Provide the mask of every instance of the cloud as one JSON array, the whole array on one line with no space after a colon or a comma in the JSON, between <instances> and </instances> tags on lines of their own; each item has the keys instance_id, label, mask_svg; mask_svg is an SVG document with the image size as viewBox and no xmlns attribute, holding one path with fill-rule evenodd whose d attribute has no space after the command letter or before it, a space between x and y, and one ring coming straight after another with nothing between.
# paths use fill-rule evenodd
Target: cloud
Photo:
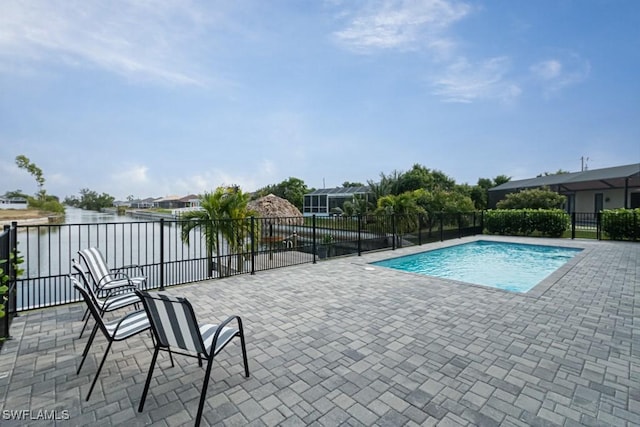
<instances>
[{"instance_id":1,"label":"cloud","mask_svg":"<svg viewBox=\"0 0 640 427\"><path fill-rule=\"evenodd\" d=\"M555 60L546 60L533 65L531 68L532 73L540 79L543 80L550 80L555 79L561 74L562 70L562 65L559 61Z\"/></svg>"},{"instance_id":2,"label":"cloud","mask_svg":"<svg viewBox=\"0 0 640 427\"><path fill-rule=\"evenodd\" d=\"M148 167L143 165L131 165L128 169L114 173L111 178L115 181L133 185L144 184L149 183L148 172Z\"/></svg>"},{"instance_id":3,"label":"cloud","mask_svg":"<svg viewBox=\"0 0 640 427\"><path fill-rule=\"evenodd\" d=\"M455 22L461 19L470 12L470 7L463 3L444 0L383 0L374 3L374 5L358 11L353 15L345 28L333 34L338 43L355 52L366 53L384 49L412 50L422 48L442 54L448 52L456 45L447 35L446 30Z\"/></svg>"},{"instance_id":4,"label":"cloud","mask_svg":"<svg viewBox=\"0 0 640 427\"><path fill-rule=\"evenodd\" d=\"M567 54L563 59L555 58L543 60L531 65L530 72L533 77L538 83L542 85L545 95L549 95L560 90L572 85L578 84L584 81L588 78L591 68L590 63L579 56L575 54Z\"/></svg>"},{"instance_id":5,"label":"cloud","mask_svg":"<svg viewBox=\"0 0 640 427\"><path fill-rule=\"evenodd\" d=\"M510 68L510 60L505 57L496 57L476 63L470 63L464 58L450 64L440 75L433 78L432 84L435 88L434 93L448 102L468 103L483 99L496 99L507 102L519 96L522 91L517 84L506 79L505 76Z\"/></svg>"},{"instance_id":6,"label":"cloud","mask_svg":"<svg viewBox=\"0 0 640 427\"><path fill-rule=\"evenodd\" d=\"M61 63L68 66L81 67L94 66L133 79L176 85L203 85L204 81L192 67L187 54L189 43L197 37L204 23L197 8L188 2L170 1L140 1L124 0L104 2L77 0L36 0L28 2L3 2L0 6L0 57L3 61L29 65L42 62ZM16 71L20 65L5 65L2 70Z\"/></svg>"}]
</instances>

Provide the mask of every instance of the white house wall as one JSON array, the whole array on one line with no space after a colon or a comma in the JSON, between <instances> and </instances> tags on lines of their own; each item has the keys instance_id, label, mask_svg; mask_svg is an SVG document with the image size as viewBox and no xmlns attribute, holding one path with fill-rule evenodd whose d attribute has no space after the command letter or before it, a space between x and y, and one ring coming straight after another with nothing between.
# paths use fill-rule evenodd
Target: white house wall
<instances>
[{"instance_id":1,"label":"white house wall","mask_svg":"<svg viewBox=\"0 0 640 427\"><path fill-rule=\"evenodd\" d=\"M625 205L624 200L624 189L613 189L611 190L585 191L577 192L575 195L575 212L586 213L590 213L595 211L595 196L598 192L603 194L603 209L611 209L624 208Z\"/></svg>"}]
</instances>

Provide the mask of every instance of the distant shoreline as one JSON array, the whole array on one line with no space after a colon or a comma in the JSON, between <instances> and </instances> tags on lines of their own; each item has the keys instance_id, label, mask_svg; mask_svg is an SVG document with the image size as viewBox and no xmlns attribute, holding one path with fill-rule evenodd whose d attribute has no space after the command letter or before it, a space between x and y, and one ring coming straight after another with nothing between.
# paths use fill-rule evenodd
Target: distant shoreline
<instances>
[{"instance_id":1,"label":"distant shoreline","mask_svg":"<svg viewBox=\"0 0 640 427\"><path fill-rule=\"evenodd\" d=\"M5 225L11 225L14 221L19 225L45 225L50 223L50 217L41 217L39 218L20 218L12 219L0 220L0 227L4 228Z\"/></svg>"}]
</instances>

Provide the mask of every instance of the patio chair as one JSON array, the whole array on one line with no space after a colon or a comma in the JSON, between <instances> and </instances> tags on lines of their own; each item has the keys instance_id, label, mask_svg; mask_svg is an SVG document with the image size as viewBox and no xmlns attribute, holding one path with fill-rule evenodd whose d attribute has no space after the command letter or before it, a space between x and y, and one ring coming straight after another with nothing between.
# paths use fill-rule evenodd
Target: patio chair
<instances>
[{"instance_id":1,"label":"patio chair","mask_svg":"<svg viewBox=\"0 0 640 427\"><path fill-rule=\"evenodd\" d=\"M115 269L110 269L107 264L100 250L94 246L89 248L78 251L79 256L86 266L95 286L96 292L100 297L102 293L117 289L119 291L125 290L131 285L139 287L146 283L147 279L141 266L135 265L130 265ZM140 275L131 278L124 270L136 269Z\"/></svg>"},{"instance_id":2,"label":"patio chair","mask_svg":"<svg viewBox=\"0 0 640 427\"><path fill-rule=\"evenodd\" d=\"M74 286L81 294L87 305L91 315L94 317L96 323L84 349L82 359L76 374L79 374L85 361L92 343L99 329L108 341L107 347L98 368L93 381L87 395L86 399L88 402L113 342L125 340L149 329L150 325L146 312L142 310L131 312L120 318L110 321L105 321L102 316L99 308L97 307L89 293L78 281L75 277L69 275L70 279Z\"/></svg>"},{"instance_id":3,"label":"patio chair","mask_svg":"<svg viewBox=\"0 0 640 427\"><path fill-rule=\"evenodd\" d=\"M138 411L142 412L158 355L160 350L175 354L198 358L199 366L202 366L202 356L208 360L198 408L195 425L199 426L202 415L208 384L210 377L214 358L235 336L240 338L245 373L245 377L249 377L249 372L243 328L241 318L237 316L230 316L219 325L211 324L198 325L193 308L189 301L184 298L174 297L164 294L135 290L142 301L150 322L154 340L155 349L139 406ZM237 322L237 328L227 326L233 321ZM172 367L174 366L173 358L171 358Z\"/></svg>"},{"instance_id":4,"label":"patio chair","mask_svg":"<svg viewBox=\"0 0 640 427\"><path fill-rule=\"evenodd\" d=\"M75 270L80 279L79 281L92 299L94 303L98 308L102 317L105 313L128 307L132 305L137 309L141 301L134 291L137 288L133 285L128 285L131 291L127 293L121 293L122 289L108 291L104 297L98 297L94 291L84 271L79 263L74 259L72 259L72 269ZM83 317L85 321L79 337L81 338L90 319L88 307Z\"/></svg>"}]
</instances>

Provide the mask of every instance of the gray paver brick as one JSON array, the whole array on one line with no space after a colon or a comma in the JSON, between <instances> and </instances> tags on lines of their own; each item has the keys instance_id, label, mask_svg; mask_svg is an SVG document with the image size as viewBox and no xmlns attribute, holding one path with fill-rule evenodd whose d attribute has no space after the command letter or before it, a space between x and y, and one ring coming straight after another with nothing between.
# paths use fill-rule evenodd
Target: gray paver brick
<instances>
[{"instance_id":1,"label":"gray paver brick","mask_svg":"<svg viewBox=\"0 0 640 427\"><path fill-rule=\"evenodd\" d=\"M168 293L185 296L193 302L199 319L219 320L225 313L239 313L245 322L251 378L243 378L238 345L230 345L215 362L204 411L206 424L239 425L414 425L640 425L640 357L636 333L640 246L632 243L513 238L501 238L497 240L585 247L562 274L522 295L378 268L364 270L368 262L391 257L390 253L380 252L211 281L167 289ZM79 304L29 312L15 319L11 330L15 340L7 341L0 352L0 409L70 409L71 425L143 425L172 426L193 424L204 371L189 359L177 357L174 369L165 354L159 359L143 413L136 412L152 352L149 334L113 346L90 402L83 401L106 345L103 338L97 339L80 376L75 373L87 336L78 340L83 307ZM447 242L397 249L393 256L459 243Z\"/></svg>"}]
</instances>

